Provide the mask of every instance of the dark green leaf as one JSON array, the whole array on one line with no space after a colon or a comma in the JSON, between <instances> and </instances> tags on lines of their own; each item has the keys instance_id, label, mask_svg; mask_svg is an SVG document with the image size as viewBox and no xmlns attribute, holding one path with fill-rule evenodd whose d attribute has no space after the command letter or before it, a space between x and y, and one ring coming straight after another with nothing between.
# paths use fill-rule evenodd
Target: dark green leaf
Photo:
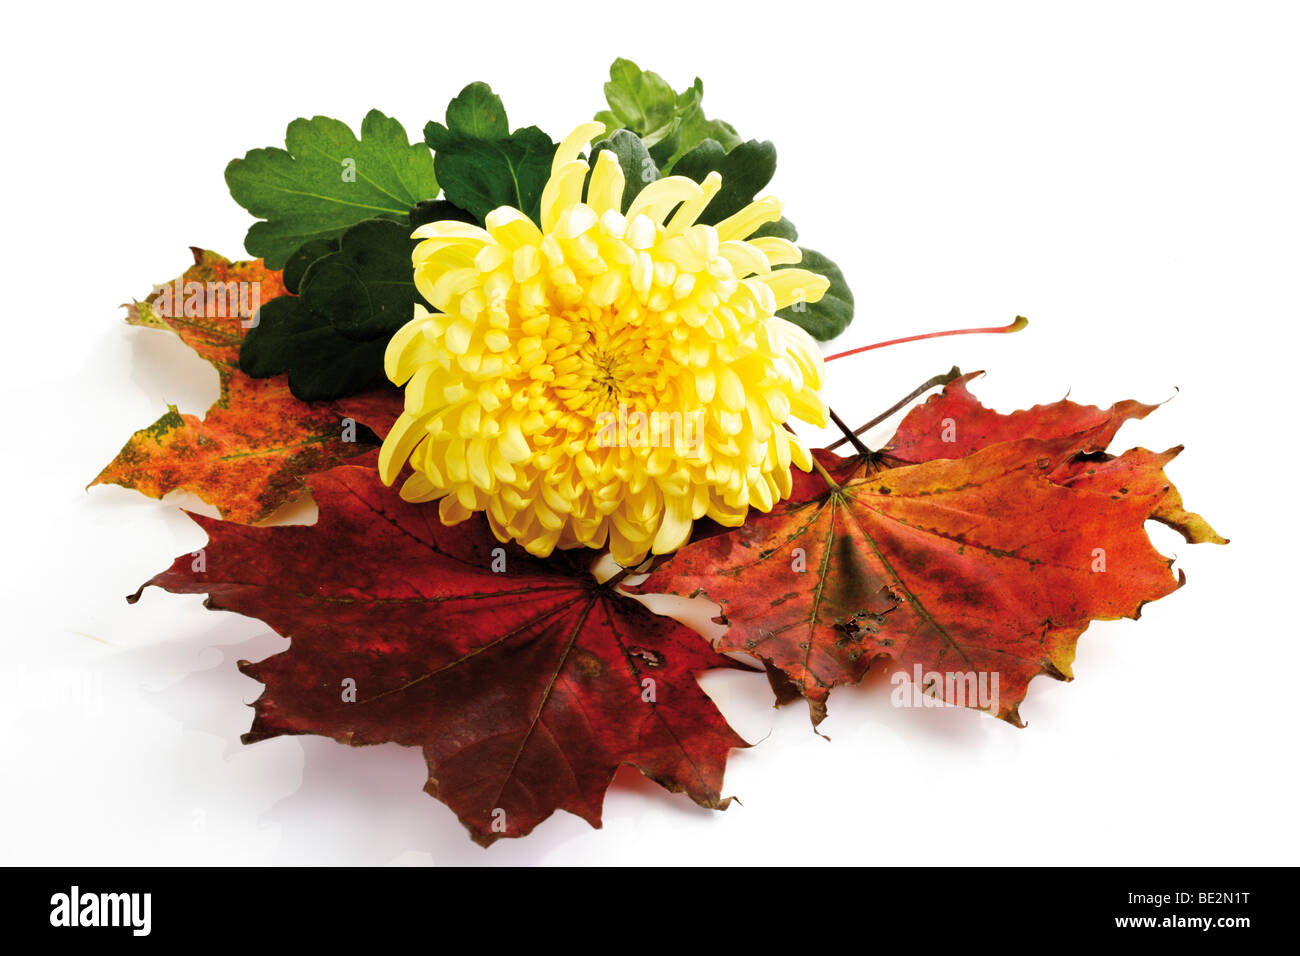
<instances>
[{"instance_id":1,"label":"dark green leaf","mask_svg":"<svg viewBox=\"0 0 1300 956\"><path fill-rule=\"evenodd\" d=\"M468 85L448 107L446 125L433 121L425 126L425 141L435 152L435 169L447 201L471 213L480 223L495 208L508 205L523 212L535 221L539 221L541 194L549 175L556 144L537 127L529 127L506 133L508 121L501 102L485 83Z\"/></svg>"},{"instance_id":2,"label":"dark green leaf","mask_svg":"<svg viewBox=\"0 0 1300 956\"><path fill-rule=\"evenodd\" d=\"M301 281L308 267L319 258L338 250L338 239L319 239L307 242L289 257L284 267L282 278L286 289L295 295L299 293Z\"/></svg>"},{"instance_id":3,"label":"dark green leaf","mask_svg":"<svg viewBox=\"0 0 1300 956\"><path fill-rule=\"evenodd\" d=\"M792 242L796 241L798 237L797 229L789 219L782 217L779 221L762 224L749 238L756 238L768 236L782 238Z\"/></svg>"},{"instance_id":4,"label":"dark green leaf","mask_svg":"<svg viewBox=\"0 0 1300 956\"><path fill-rule=\"evenodd\" d=\"M626 211L631 202L644 187L660 178L657 168L644 143L638 135L626 129L619 129L607 138L593 145L590 163L593 169L598 153L608 150L614 153L622 169L625 180L621 211ZM590 173L587 178L589 183Z\"/></svg>"},{"instance_id":5,"label":"dark green leaf","mask_svg":"<svg viewBox=\"0 0 1300 956\"><path fill-rule=\"evenodd\" d=\"M393 333L411 319L418 296L414 283L410 256L417 241L410 239L411 226L386 220L369 220L348 229L325 255L314 257L301 273L298 295L282 295L267 302L260 310L257 323L246 334L240 350L240 369L257 378L287 373L290 391L304 401L330 399L360 391L381 378L384 351ZM312 250L305 247L290 258L293 266L312 257Z\"/></svg>"},{"instance_id":6,"label":"dark green leaf","mask_svg":"<svg viewBox=\"0 0 1300 956\"><path fill-rule=\"evenodd\" d=\"M401 124L374 109L364 119L359 140L345 123L325 117L293 120L286 132L286 148L255 149L228 164L225 177L234 199L262 221L254 224L245 237L248 253L263 258L268 268L281 269L292 254L310 240L335 238L355 223L376 217L403 220L416 202L437 196L438 188L433 158L424 144L410 144Z\"/></svg>"},{"instance_id":7,"label":"dark green leaf","mask_svg":"<svg viewBox=\"0 0 1300 956\"><path fill-rule=\"evenodd\" d=\"M372 220L353 227L341 237L338 251L316 260L307 270L302 282L301 301L306 309L326 319L335 330L352 339L363 341L382 336L386 338L411 319L418 296L414 283L411 254L416 244L410 237L411 227L384 220Z\"/></svg>"},{"instance_id":8,"label":"dark green leaf","mask_svg":"<svg viewBox=\"0 0 1300 956\"><path fill-rule=\"evenodd\" d=\"M509 136L508 122L504 106L501 100L485 82L475 82L468 85L448 105L446 113L447 127L453 132L470 138L490 140L503 139Z\"/></svg>"},{"instance_id":9,"label":"dark green leaf","mask_svg":"<svg viewBox=\"0 0 1300 956\"><path fill-rule=\"evenodd\" d=\"M716 140L707 139L679 159L674 168L674 174L685 176L697 182L702 182L710 172L718 171L722 178L722 186L698 220L705 224L715 224L746 207L772 179L776 166L776 149L770 141L761 142L753 140L740 144L728 153Z\"/></svg>"},{"instance_id":10,"label":"dark green leaf","mask_svg":"<svg viewBox=\"0 0 1300 956\"><path fill-rule=\"evenodd\" d=\"M472 213L481 223L491 211L501 206L510 206L523 212L536 222L540 220L540 198L549 177L556 144L536 126L514 131L508 139L492 141L468 139L451 134L437 148L435 165L447 200Z\"/></svg>"},{"instance_id":11,"label":"dark green leaf","mask_svg":"<svg viewBox=\"0 0 1300 956\"><path fill-rule=\"evenodd\" d=\"M469 224L483 225L481 221L477 219L469 212L445 200L428 200L417 204L412 209L409 215L409 223L412 230L429 222L442 221L457 221Z\"/></svg>"},{"instance_id":12,"label":"dark green leaf","mask_svg":"<svg viewBox=\"0 0 1300 956\"><path fill-rule=\"evenodd\" d=\"M780 316L800 326L816 339L824 341L834 338L845 330L852 320L854 312L853 297L841 270L836 264L815 250L801 248L803 257L801 262L790 268L803 268L823 276L830 281L830 287L819 301L813 303L797 302L778 312Z\"/></svg>"},{"instance_id":13,"label":"dark green leaf","mask_svg":"<svg viewBox=\"0 0 1300 956\"><path fill-rule=\"evenodd\" d=\"M300 297L285 295L268 301L260 310L258 324L247 332L240 353L240 369L252 377L263 378L288 372L289 387L294 396L304 401L327 400L364 390L380 377L387 340L382 338L361 344L346 338L303 307Z\"/></svg>"}]
</instances>

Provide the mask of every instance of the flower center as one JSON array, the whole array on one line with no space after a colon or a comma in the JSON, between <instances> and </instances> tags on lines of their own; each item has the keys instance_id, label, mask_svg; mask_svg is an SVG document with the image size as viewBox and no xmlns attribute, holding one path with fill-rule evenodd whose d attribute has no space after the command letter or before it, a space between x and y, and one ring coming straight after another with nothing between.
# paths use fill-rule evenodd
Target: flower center
<instances>
[{"instance_id":1,"label":"flower center","mask_svg":"<svg viewBox=\"0 0 1300 956\"><path fill-rule=\"evenodd\" d=\"M602 412L616 412L620 407L630 410L649 411L658 406L673 403L676 390L672 383L678 364L664 357L665 345L654 333L655 324L643 317L638 321L630 321L614 309L596 314L568 315L563 317L572 333L571 343L562 350L569 358L555 354L558 379L553 393L563 406L586 421L587 428L594 431Z\"/></svg>"},{"instance_id":2,"label":"flower center","mask_svg":"<svg viewBox=\"0 0 1300 956\"><path fill-rule=\"evenodd\" d=\"M608 401L617 401L621 396L621 373L625 372L621 358L616 353L594 345L584 357L588 363L590 384L588 391L597 394L597 402Z\"/></svg>"}]
</instances>

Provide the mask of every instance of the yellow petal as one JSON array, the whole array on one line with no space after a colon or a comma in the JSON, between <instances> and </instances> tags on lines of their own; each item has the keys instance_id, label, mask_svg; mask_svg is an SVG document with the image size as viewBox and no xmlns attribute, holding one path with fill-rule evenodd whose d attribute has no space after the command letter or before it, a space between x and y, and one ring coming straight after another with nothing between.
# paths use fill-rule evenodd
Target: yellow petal
<instances>
[{"instance_id":1,"label":"yellow petal","mask_svg":"<svg viewBox=\"0 0 1300 956\"><path fill-rule=\"evenodd\" d=\"M424 474L417 472L410 474L400 489L400 497L404 500L410 502L423 502L437 499L447 494L446 490L438 487Z\"/></svg>"},{"instance_id":2,"label":"yellow petal","mask_svg":"<svg viewBox=\"0 0 1300 956\"><path fill-rule=\"evenodd\" d=\"M510 207L502 206L488 213L485 220L487 230L493 239L512 250L528 244L536 245L541 242L543 237L537 226L523 213Z\"/></svg>"},{"instance_id":3,"label":"yellow petal","mask_svg":"<svg viewBox=\"0 0 1300 956\"><path fill-rule=\"evenodd\" d=\"M420 239L472 240L482 242L491 242L492 238L487 231L476 225L453 220L442 220L423 224L412 232L411 238Z\"/></svg>"},{"instance_id":4,"label":"yellow petal","mask_svg":"<svg viewBox=\"0 0 1300 956\"><path fill-rule=\"evenodd\" d=\"M759 250L767 259L771 266L794 264L802 261L802 252L794 243L782 238L773 236L767 236L747 239L748 244Z\"/></svg>"},{"instance_id":5,"label":"yellow petal","mask_svg":"<svg viewBox=\"0 0 1300 956\"><path fill-rule=\"evenodd\" d=\"M625 184L625 177L618 159L612 150L602 150L597 156L587 191L587 203L600 215L610 210L622 212L622 200Z\"/></svg>"},{"instance_id":6,"label":"yellow petal","mask_svg":"<svg viewBox=\"0 0 1300 956\"><path fill-rule=\"evenodd\" d=\"M385 373L394 384L401 385L410 374L399 376L398 371L402 355L422 338L429 314L423 305L416 304L414 318L395 333L386 347L384 359Z\"/></svg>"},{"instance_id":7,"label":"yellow petal","mask_svg":"<svg viewBox=\"0 0 1300 956\"><path fill-rule=\"evenodd\" d=\"M668 222L667 227L671 232L686 228L694 224L707 207L722 185L722 176L716 171L711 171L700 184L701 196L683 202Z\"/></svg>"},{"instance_id":8,"label":"yellow petal","mask_svg":"<svg viewBox=\"0 0 1300 956\"><path fill-rule=\"evenodd\" d=\"M644 187L633 200L628 209L627 217L630 222L639 214L646 214L653 222L661 224L667 213L680 203L700 199L704 195L700 185L685 176L670 176L651 183Z\"/></svg>"},{"instance_id":9,"label":"yellow petal","mask_svg":"<svg viewBox=\"0 0 1300 956\"><path fill-rule=\"evenodd\" d=\"M428 416L421 416L403 412L397 419L385 439L380 451L378 467L382 481L387 485L391 485L416 446L427 436L423 426Z\"/></svg>"},{"instance_id":10,"label":"yellow petal","mask_svg":"<svg viewBox=\"0 0 1300 956\"><path fill-rule=\"evenodd\" d=\"M728 240L720 243L718 254L730 263L736 276L743 277L753 274L763 274L771 271L769 260L761 251L749 242L734 240Z\"/></svg>"},{"instance_id":11,"label":"yellow petal","mask_svg":"<svg viewBox=\"0 0 1300 956\"><path fill-rule=\"evenodd\" d=\"M557 166L544 187L541 202L541 223L544 234L554 232L560 216L565 210L579 202L588 168L586 163L575 159Z\"/></svg>"},{"instance_id":12,"label":"yellow petal","mask_svg":"<svg viewBox=\"0 0 1300 956\"><path fill-rule=\"evenodd\" d=\"M581 152L588 146L592 139L603 134L605 130L605 125L597 121L590 121L575 128L558 146L552 164L552 177L567 163L576 160Z\"/></svg>"},{"instance_id":13,"label":"yellow petal","mask_svg":"<svg viewBox=\"0 0 1300 956\"><path fill-rule=\"evenodd\" d=\"M656 554L665 554L676 550L686 543L690 535L692 524L691 516L692 510L692 498L688 496L680 496L666 500L662 522L652 544L651 551Z\"/></svg>"},{"instance_id":14,"label":"yellow petal","mask_svg":"<svg viewBox=\"0 0 1300 956\"><path fill-rule=\"evenodd\" d=\"M796 302L812 303L820 300L829 287L830 281L823 276L805 269L793 268L783 268L759 277L759 281L764 282L773 293L777 302L776 309L786 308Z\"/></svg>"},{"instance_id":15,"label":"yellow petal","mask_svg":"<svg viewBox=\"0 0 1300 956\"><path fill-rule=\"evenodd\" d=\"M780 219L782 211L782 203L773 197L765 197L751 203L736 213L716 225L718 235L721 240L736 239L745 239L765 223L774 222Z\"/></svg>"}]
</instances>

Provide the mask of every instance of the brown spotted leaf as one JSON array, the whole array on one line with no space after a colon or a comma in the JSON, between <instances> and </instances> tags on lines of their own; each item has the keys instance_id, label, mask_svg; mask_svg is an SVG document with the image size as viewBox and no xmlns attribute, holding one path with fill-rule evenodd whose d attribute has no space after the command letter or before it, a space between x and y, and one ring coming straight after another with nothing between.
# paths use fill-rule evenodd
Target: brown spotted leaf
<instances>
[{"instance_id":1,"label":"brown spotted leaf","mask_svg":"<svg viewBox=\"0 0 1300 956\"><path fill-rule=\"evenodd\" d=\"M1050 434L1070 425L1043 427L1050 437L995 440L960 458L944 457L896 467L831 461L824 452L818 456L838 485L800 483L795 496L766 514L752 513L742 527L690 544L672 556L635 589L639 593L703 594L720 605L728 627L717 648L751 654L778 671L810 702L815 724L822 719L831 687L860 680L877 657L938 678L937 695L952 703L976 706L1019 724L1018 708L1034 675L1069 678L1076 640L1091 620L1138 616L1142 605L1176 590L1181 583L1142 529L1148 517L1186 522L1180 501L1160 470L1168 457L1124 456L1103 471L1065 478L1074 461L1095 455L1136 407L1127 404L1102 415L1080 414L1071 421L1082 429L1072 434ZM982 418L984 437L996 435L996 422ZM1128 493L1112 488L1123 471ZM1018 423L1033 431L1030 418Z\"/></svg>"},{"instance_id":2,"label":"brown spotted leaf","mask_svg":"<svg viewBox=\"0 0 1300 956\"><path fill-rule=\"evenodd\" d=\"M173 405L156 423L135 433L91 484L118 484L158 498L174 490L184 490L215 506L226 520L249 523L259 521L302 493L304 477L355 458L375 446L367 428L382 434L401 411L401 393L386 387L336 402L306 404L292 396L283 376L255 380L238 370L239 350L248 316L258 304L285 293L280 272L265 269L260 260L232 262L212 252L193 249L195 262L178 281L159 287L143 301L127 305L129 324L174 332L201 357L213 364L219 375L220 397L202 418L179 413Z\"/></svg>"}]
</instances>

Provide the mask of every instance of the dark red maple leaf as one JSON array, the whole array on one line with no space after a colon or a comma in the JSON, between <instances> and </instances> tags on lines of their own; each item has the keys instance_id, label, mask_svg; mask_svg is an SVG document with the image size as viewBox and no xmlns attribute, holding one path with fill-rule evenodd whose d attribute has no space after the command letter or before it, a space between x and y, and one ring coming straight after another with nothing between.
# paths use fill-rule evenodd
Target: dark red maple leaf
<instances>
[{"instance_id":1,"label":"dark red maple leaf","mask_svg":"<svg viewBox=\"0 0 1300 956\"><path fill-rule=\"evenodd\" d=\"M353 745L393 742L423 748L430 772L426 790L453 809L478 843L524 835L557 809L569 810L599 827L604 793L620 763L630 763L671 791L684 791L701 806L723 810L730 801L719 793L728 751L748 745L730 728L694 678L707 668L744 666L713 652L697 634L595 580L587 570L592 552L564 553L542 561L497 542L480 517L450 528L440 523L436 509L404 502L370 468L344 466L307 478L321 512L316 525L258 528L192 516L210 535L201 571L187 555L147 583L176 593L208 593L207 606L258 617L292 642L289 650L240 669L265 684L246 743L284 734L322 734Z\"/></svg>"},{"instance_id":2,"label":"dark red maple leaf","mask_svg":"<svg viewBox=\"0 0 1300 956\"><path fill-rule=\"evenodd\" d=\"M651 572L633 591L706 596L720 604L728 627L717 648L750 653L781 676L773 682L780 698L793 687L809 700L815 724L824 717L827 694L835 684L859 681L874 660L883 657L940 678L937 696L961 704L977 681L997 682L996 700L973 703L1015 723L1030 680L1040 673L1068 680L1077 639L1091 620L1138 616L1142 605L1169 593L1182 584L1142 530L1147 517L1168 521L1194 540L1222 540L1197 516L1188 514L1161 469L1172 455L1156 456L1139 449L1113 460L1100 453L1125 419L1146 415L1152 407L1129 402L1105 411L1062 402L1006 417L982 408L965 389L966 378L907 417L885 457L839 459L817 454L834 486L816 475L798 481L795 495L765 515L752 513L744 526L688 545ZM944 418L956 421L961 457L948 452ZM921 463L888 467L889 456L914 456ZM1036 437L1006 440L1018 430Z\"/></svg>"}]
</instances>

